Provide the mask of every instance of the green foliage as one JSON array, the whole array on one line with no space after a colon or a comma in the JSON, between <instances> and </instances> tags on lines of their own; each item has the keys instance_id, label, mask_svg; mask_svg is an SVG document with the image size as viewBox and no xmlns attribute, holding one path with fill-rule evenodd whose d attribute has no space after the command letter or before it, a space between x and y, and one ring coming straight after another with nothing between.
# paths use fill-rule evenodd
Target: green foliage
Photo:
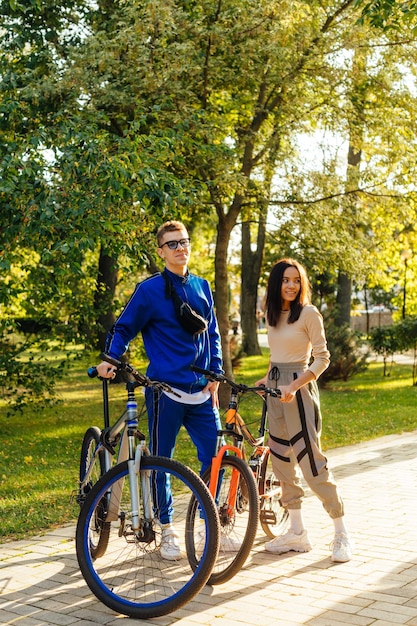
<instances>
[{"instance_id":1,"label":"green foliage","mask_svg":"<svg viewBox=\"0 0 417 626\"><path fill-rule=\"evenodd\" d=\"M415 61L413 45L391 39L357 21L360 11L385 18L396 8L391 0L368 2L281 0L262 2L231 1L214 9L212 3L121 2L93 3L82 0L54 2L23 0L0 3L0 34L3 53L0 58L0 299L5 317L53 318L66 327L73 340L92 344L99 325L96 291L99 254L103 251L119 267L118 292L136 275L143 275L153 253L153 234L161 221L178 216L196 229L209 213L211 242L198 245L198 271L212 273L215 264L216 299L224 326L228 317L228 257L230 237L239 219L264 220L269 206L277 206L273 227L268 229L272 244L264 259L276 258L279 249L309 260L314 272L345 270L361 284L368 279L397 285L402 224L415 224L415 204L403 194L414 186L416 157L412 130L416 121L415 99L405 80ZM339 154L331 154L322 167L315 150L305 152L309 165L319 163L307 177L297 159L295 136L326 127L339 145L365 128L360 188L346 189L346 173ZM358 77L350 59L355 50L365 51L369 65ZM414 3L400 5L405 18L414 12ZM220 243L215 251L212 233L216 230Z\"/></svg>"},{"instance_id":2,"label":"green foliage","mask_svg":"<svg viewBox=\"0 0 417 626\"><path fill-rule=\"evenodd\" d=\"M380 355L385 359L390 356L391 356L397 351L402 351L402 341L398 335L396 325L388 325L390 326L377 327L370 330L369 337L369 341L372 348L376 354Z\"/></svg>"},{"instance_id":3,"label":"green foliage","mask_svg":"<svg viewBox=\"0 0 417 626\"><path fill-rule=\"evenodd\" d=\"M56 404L58 400L56 389L56 382L66 374L70 359L74 357L74 350L67 353L57 350L58 345L56 341L54 351L49 338L53 324L53 320L42 320L43 331L32 326L40 324L30 320L18 320L20 328L18 330L12 321L3 320L0 325L0 397L8 403L8 414L12 414L22 410L29 405L36 411ZM23 335L21 330L22 324L27 332Z\"/></svg>"},{"instance_id":4,"label":"green foliage","mask_svg":"<svg viewBox=\"0 0 417 626\"><path fill-rule=\"evenodd\" d=\"M413 350L415 356L417 353L417 317L408 317L397 323L387 326L371 329L369 339L370 344L375 353L383 357L384 365L384 376L388 375L387 363L387 359L395 354ZM414 360L413 373L413 384L416 384L416 363Z\"/></svg>"},{"instance_id":5,"label":"green foliage","mask_svg":"<svg viewBox=\"0 0 417 626\"><path fill-rule=\"evenodd\" d=\"M364 343L360 336L349 327L347 325L337 326L328 318L325 327L328 346L331 356L330 364L326 371L320 377L319 382L324 385L333 380L342 380L346 381L355 375L363 371L367 368L367 359L369 355L366 349L364 349Z\"/></svg>"},{"instance_id":6,"label":"green foliage","mask_svg":"<svg viewBox=\"0 0 417 626\"><path fill-rule=\"evenodd\" d=\"M391 29L400 30L402 26L408 22L417 23L417 3L413 1L401 2L397 0L356 0L354 3L362 9L362 17L360 21L362 23L367 19L372 26L385 30Z\"/></svg>"},{"instance_id":7,"label":"green foliage","mask_svg":"<svg viewBox=\"0 0 417 626\"><path fill-rule=\"evenodd\" d=\"M417 316L412 317L407 317L400 322L396 324L398 331L397 331L401 342L404 347L403 350L407 350L416 348L417 342Z\"/></svg>"},{"instance_id":8,"label":"green foliage","mask_svg":"<svg viewBox=\"0 0 417 626\"><path fill-rule=\"evenodd\" d=\"M390 356L397 352L403 352L415 348L417 344L417 317L410 317L388 326L371 329L369 340L374 351L383 356Z\"/></svg>"}]
</instances>

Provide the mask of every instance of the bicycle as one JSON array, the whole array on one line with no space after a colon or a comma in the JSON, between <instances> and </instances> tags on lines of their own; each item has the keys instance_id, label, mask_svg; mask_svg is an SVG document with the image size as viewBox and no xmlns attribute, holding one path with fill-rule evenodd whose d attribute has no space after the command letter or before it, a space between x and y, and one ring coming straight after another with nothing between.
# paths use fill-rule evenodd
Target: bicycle
<instances>
[{"instance_id":1,"label":"bicycle","mask_svg":"<svg viewBox=\"0 0 417 626\"><path fill-rule=\"evenodd\" d=\"M173 459L149 455L145 436L137 427L143 411L139 414L135 394L136 386L151 386L162 391L171 389L166 384L151 380L139 373L130 365L102 355L103 359L130 375L126 383L127 397L126 408L113 426L105 425L96 442L97 429L89 428L85 436L81 471L83 476L79 491L80 511L76 531L76 553L81 572L89 588L98 599L113 610L137 619L146 619L161 616L178 609L192 599L207 582L217 557L219 544L219 520L214 502L206 485L191 469ZM172 508L172 522L186 552L179 560L164 560L160 553L162 526L158 512L161 501L155 492L159 478L170 487L171 501L164 508ZM196 568L196 541L193 536L194 528L187 516L190 501L196 502L205 536L205 542L198 538L198 565ZM112 457L116 455L116 447L118 451L116 464L108 469L104 451ZM104 474L93 484L94 476L104 470Z\"/></svg>"},{"instance_id":2,"label":"bicycle","mask_svg":"<svg viewBox=\"0 0 417 626\"><path fill-rule=\"evenodd\" d=\"M225 420L225 429L218 432L218 440L216 452L211 468L202 476L217 504L221 528L221 537L227 537L236 543L237 548L234 553L223 550L221 541L218 558L208 581L209 584L219 584L227 581L238 571L245 562L249 554L256 536L259 521L263 530L267 536L273 538L285 530L288 523L288 511L281 506L281 487L273 472L270 462L270 449L265 443L267 428L266 396L280 397L280 390L263 387L250 387L235 382L225 376L193 366L192 370L204 375L209 380L227 384L231 387L230 398ZM263 396L263 409L258 439L253 437L238 410L239 400L242 394L252 392ZM232 446L223 444L223 436L230 436L234 442ZM253 449L249 459L245 449L244 441ZM189 507L193 508L192 501Z\"/></svg>"}]
</instances>

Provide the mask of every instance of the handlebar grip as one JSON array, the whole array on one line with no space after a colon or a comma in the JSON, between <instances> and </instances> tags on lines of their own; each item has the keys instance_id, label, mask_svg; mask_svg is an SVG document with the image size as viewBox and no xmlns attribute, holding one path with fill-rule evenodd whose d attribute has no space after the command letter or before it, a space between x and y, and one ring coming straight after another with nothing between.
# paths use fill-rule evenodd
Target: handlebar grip
<instances>
[{"instance_id":1,"label":"handlebar grip","mask_svg":"<svg viewBox=\"0 0 417 626\"><path fill-rule=\"evenodd\" d=\"M104 353L102 353L101 352L100 357L103 361L105 361L118 368L120 368L124 365L123 364L121 361L114 358Z\"/></svg>"},{"instance_id":2,"label":"handlebar grip","mask_svg":"<svg viewBox=\"0 0 417 626\"><path fill-rule=\"evenodd\" d=\"M95 366L91 366L93 367L88 368L87 373L89 378L94 378L98 376L97 368Z\"/></svg>"}]
</instances>

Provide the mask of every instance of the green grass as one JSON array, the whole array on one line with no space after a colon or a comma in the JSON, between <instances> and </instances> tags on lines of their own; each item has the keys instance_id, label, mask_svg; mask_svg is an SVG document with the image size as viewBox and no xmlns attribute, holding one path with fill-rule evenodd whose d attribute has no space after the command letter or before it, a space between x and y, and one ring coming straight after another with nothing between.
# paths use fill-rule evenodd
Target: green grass
<instances>
[{"instance_id":1,"label":"green grass","mask_svg":"<svg viewBox=\"0 0 417 626\"><path fill-rule=\"evenodd\" d=\"M417 428L416 404L417 400L417 387L412 385L412 365L394 365L389 377L383 377L383 364L372 362L366 371L346 382L334 382L326 389L321 391L321 401L324 424L322 438L322 444L324 449L353 444L385 435L410 431Z\"/></svg>"},{"instance_id":2,"label":"green grass","mask_svg":"<svg viewBox=\"0 0 417 626\"><path fill-rule=\"evenodd\" d=\"M6 406L0 404L0 430L2 445L0 454L0 541L28 536L62 524L75 521L79 508L70 495L77 489L79 455L83 434L90 425L102 426L101 384L96 380L89 380L86 375L86 368L95 362L95 357L86 356L83 362L75 364L64 380L58 386L62 402L57 406L40 411L28 410L22 415L6 418ZM415 409L417 397L417 388L412 386L411 365L394 365L390 377L383 377L382 364L371 364L368 370L347 382L334 382L321 392L322 411L324 423L322 441L324 450L339 446L353 444L387 434L409 431L417 428ZM266 349L263 356L245 358L236 374L236 380L251 385L265 374L268 359ZM240 411L255 435L261 409L261 399L248 393L241 401ZM196 453L185 432L181 431L175 457L197 470ZM115 384L111 389L111 412L114 419L122 410L125 398L124 386ZM141 428L146 430L146 418L142 419ZM136 364L140 368L144 369L144 364Z\"/></svg>"}]
</instances>

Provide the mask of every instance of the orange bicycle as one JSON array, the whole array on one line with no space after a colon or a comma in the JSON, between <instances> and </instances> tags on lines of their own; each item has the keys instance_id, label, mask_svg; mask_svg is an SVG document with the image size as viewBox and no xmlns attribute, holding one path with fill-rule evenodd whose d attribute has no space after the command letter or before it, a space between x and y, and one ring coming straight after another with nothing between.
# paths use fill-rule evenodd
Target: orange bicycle
<instances>
[{"instance_id":1,"label":"orange bicycle","mask_svg":"<svg viewBox=\"0 0 417 626\"><path fill-rule=\"evenodd\" d=\"M209 380L228 384L231 390L228 408L225 417L225 429L218 431L216 452L211 466L202 477L216 502L219 515L221 534L219 554L207 584L219 584L225 582L234 576L244 564L249 554L255 539L259 522L266 535L272 538L282 533L288 524L288 512L281 506L281 487L273 472L270 459L270 449L265 443L267 430L266 396L280 397L280 390L263 387L250 387L235 382L222 375L192 366L193 370L203 375ZM263 408L261 421L257 439L253 436L238 411L239 401L242 395L249 392L255 393L263 399ZM196 507L190 502L192 520L197 520ZM246 451L245 443L252 450L250 457ZM225 443L226 438L231 438L232 444Z\"/></svg>"}]
</instances>

